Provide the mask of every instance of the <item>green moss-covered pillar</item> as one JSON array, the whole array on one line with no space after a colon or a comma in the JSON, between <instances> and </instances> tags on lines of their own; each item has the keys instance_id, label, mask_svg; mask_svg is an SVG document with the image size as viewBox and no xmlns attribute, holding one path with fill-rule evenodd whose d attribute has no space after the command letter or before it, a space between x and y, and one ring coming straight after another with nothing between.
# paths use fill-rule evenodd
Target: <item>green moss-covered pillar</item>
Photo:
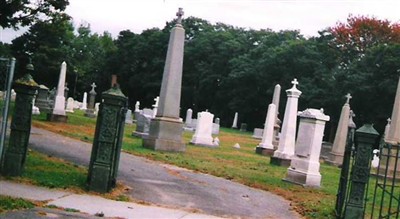
<instances>
[{"instance_id":1,"label":"green moss-covered pillar","mask_svg":"<svg viewBox=\"0 0 400 219\"><path fill-rule=\"evenodd\" d=\"M87 182L90 190L103 193L110 191L111 188L115 187L120 154L126 114L127 108L127 99L118 88L115 86L109 90L102 93L102 97L103 101L100 105L96 126L95 136L92 149Z\"/></svg>"},{"instance_id":2,"label":"green moss-covered pillar","mask_svg":"<svg viewBox=\"0 0 400 219\"><path fill-rule=\"evenodd\" d=\"M355 159L351 174L350 192L348 200L345 207L344 216L345 219L359 219L364 218L364 205L366 188L370 174L370 165L373 146L376 144L379 136L379 133L375 130L371 124L366 124L357 130L355 134L355 142L356 150Z\"/></svg>"},{"instance_id":3,"label":"green moss-covered pillar","mask_svg":"<svg viewBox=\"0 0 400 219\"><path fill-rule=\"evenodd\" d=\"M23 170L26 158L31 128L31 121L33 98L39 87L37 83L33 79L30 73L33 71L33 64L27 64L27 73L21 78L14 82L13 87L16 93L16 97L14 111L12 117L10 138L9 139L9 144L6 150L2 170L2 174L6 176L20 176Z\"/></svg>"}]
</instances>

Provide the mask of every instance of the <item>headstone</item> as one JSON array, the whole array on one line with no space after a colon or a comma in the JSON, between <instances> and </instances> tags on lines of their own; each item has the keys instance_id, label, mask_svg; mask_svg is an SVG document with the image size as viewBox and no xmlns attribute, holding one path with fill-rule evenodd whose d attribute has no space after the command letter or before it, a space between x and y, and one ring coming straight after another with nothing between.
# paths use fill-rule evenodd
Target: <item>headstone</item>
<instances>
[{"instance_id":1,"label":"headstone","mask_svg":"<svg viewBox=\"0 0 400 219\"><path fill-rule=\"evenodd\" d=\"M284 166L289 166L291 158L294 154L295 141L297 121L298 98L299 98L302 92L295 87L298 83L297 79L292 80L293 88L286 90L287 95L288 99L286 105L283 123L279 143L278 149L274 153L273 157L271 157L271 164L279 165Z\"/></svg>"},{"instance_id":2,"label":"headstone","mask_svg":"<svg viewBox=\"0 0 400 219\"><path fill-rule=\"evenodd\" d=\"M213 141L214 146L218 147L220 143L220 141L218 137L215 137Z\"/></svg>"},{"instance_id":3,"label":"headstone","mask_svg":"<svg viewBox=\"0 0 400 219\"><path fill-rule=\"evenodd\" d=\"M236 112L234 116L233 125L232 123L232 128L237 129L238 127L237 128L238 116L238 112Z\"/></svg>"},{"instance_id":4,"label":"headstone","mask_svg":"<svg viewBox=\"0 0 400 219\"><path fill-rule=\"evenodd\" d=\"M141 111L140 110L140 102L138 101L136 101L135 106L135 112Z\"/></svg>"},{"instance_id":5,"label":"headstone","mask_svg":"<svg viewBox=\"0 0 400 219\"><path fill-rule=\"evenodd\" d=\"M240 130L242 132L246 132L247 130L247 123L241 123Z\"/></svg>"},{"instance_id":6,"label":"headstone","mask_svg":"<svg viewBox=\"0 0 400 219\"><path fill-rule=\"evenodd\" d=\"M379 166L379 154L378 156L379 151L378 149L374 149L373 152L373 160L371 162L371 167L376 168Z\"/></svg>"},{"instance_id":7,"label":"headstone","mask_svg":"<svg viewBox=\"0 0 400 219\"><path fill-rule=\"evenodd\" d=\"M295 148L295 155L292 157L290 166L287 173L285 180L291 182L305 186L320 187L321 175L319 171L320 167L319 159L325 127L325 123L330 120L330 117L324 114L322 108L321 110L315 109L306 109L305 111L299 112L298 116L300 117L299 130Z\"/></svg>"},{"instance_id":8,"label":"headstone","mask_svg":"<svg viewBox=\"0 0 400 219\"><path fill-rule=\"evenodd\" d=\"M386 142L393 144L399 144L400 142L400 76L399 78L396 94L394 102L393 111L392 109L391 123L390 127L386 140Z\"/></svg>"},{"instance_id":9,"label":"headstone","mask_svg":"<svg viewBox=\"0 0 400 219\"><path fill-rule=\"evenodd\" d=\"M183 14L182 8L181 7L177 13L178 18L174 27L172 28L168 47L167 56L164 69L160 94L160 98L157 113L155 118L151 120L149 135L143 138L143 145L144 147L162 151L181 152L185 151L186 146L182 139L183 127L183 123L179 116L181 93L182 71L184 50L185 32L181 23Z\"/></svg>"},{"instance_id":10,"label":"headstone","mask_svg":"<svg viewBox=\"0 0 400 219\"><path fill-rule=\"evenodd\" d=\"M59 78L56 95L54 105L52 112L52 113L47 114L47 119L51 121L63 122L67 122L67 118L68 118L65 111L65 98L64 94L66 75L67 66L65 60L61 65L60 75Z\"/></svg>"},{"instance_id":11,"label":"headstone","mask_svg":"<svg viewBox=\"0 0 400 219\"><path fill-rule=\"evenodd\" d=\"M152 118L153 116L153 110L148 108L144 108L142 111L143 114Z\"/></svg>"},{"instance_id":12,"label":"headstone","mask_svg":"<svg viewBox=\"0 0 400 219\"><path fill-rule=\"evenodd\" d=\"M95 115L98 115L100 103L98 102L99 103L95 103Z\"/></svg>"},{"instance_id":13,"label":"headstone","mask_svg":"<svg viewBox=\"0 0 400 219\"><path fill-rule=\"evenodd\" d=\"M200 112L202 113L198 113L197 120L197 124L195 134L194 134L190 143L196 145L207 146L211 147L214 146L213 142L212 133L212 129L213 119L214 115L208 112Z\"/></svg>"},{"instance_id":14,"label":"headstone","mask_svg":"<svg viewBox=\"0 0 400 219\"><path fill-rule=\"evenodd\" d=\"M192 109L188 108L190 109L187 109L185 122L185 126L188 127L191 125L192 121Z\"/></svg>"},{"instance_id":15,"label":"headstone","mask_svg":"<svg viewBox=\"0 0 400 219\"><path fill-rule=\"evenodd\" d=\"M217 135L219 134L220 124L220 119L218 118L216 118L214 123L212 125L212 133L213 135Z\"/></svg>"},{"instance_id":16,"label":"headstone","mask_svg":"<svg viewBox=\"0 0 400 219\"><path fill-rule=\"evenodd\" d=\"M272 155L274 151L274 147L272 143L273 142L274 134L274 127L276 120L276 108L275 104L271 103L272 104L269 104L266 118L262 137L262 141L258 145L256 148L256 152L257 154L268 155Z\"/></svg>"},{"instance_id":17,"label":"headstone","mask_svg":"<svg viewBox=\"0 0 400 219\"><path fill-rule=\"evenodd\" d=\"M49 100L50 112L51 114L53 107L54 109L55 97L56 99L57 90L54 86L53 89L52 88L49 92Z\"/></svg>"},{"instance_id":18,"label":"headstone","mask_svg":"<svg viewBox=\"0 0 400 219\"><path fill-rule=\"evenodd\" d=\"M51 111L52 106L50 105L49 98L49 90L46 86L42 85L40 85L38 91L35 102L36 106L40 109L41 112L46 113L50 113Z\"/></svg>"},{"instance_id":19,"label":"headstone","mask_svg":"<svg viewBox=\"0 0 400 219\"><path fill-rule=\"evenodd\" d=\"M84 92L82 103L82 105L80 109L83 110L87 110L87 92Z\"/></svg>"},{"instance_id":20,"label":"headstone","mask_svg":"<svg viewBox=\"0 0 400 219\"><path fill-rule=\"evenodd\" d=\"M95 104L95 99L96 95L95 88L96 87L95 83L92 83L91 87L92 87L91 91L89 93L89 103L86 110L84 115L92 118L96 117L94 106Z\"/></svg>"},{"instance_id":21,"label":"headstone","mask_svg":"<svg viewBox=\"0 0 400 219\"><path fill-rule=\"evenodd\" d=\"M332 148L332 150L327 161L326 162L333 165L338 166L342 165L343 161L344 152L347 138L349 120L350 112L350 107L349 103L351 98L352 98L350 94L347 94L346 97L347 98L346 102L342 108L341 114L338 125L335 137Z\"/></svg>"},{"instance_id":22,"label":"headstone","mask_svg":"<svg viewBox=\"0 0 400 219\"><path fill-rule=\"evenodd\" d=\"M40 115L40 111L38 107L36 106L35 105L35 99L33 99L32 110L32 114L35 115Z\"/></svg>"},{"instance_id":23,"label":"headstone","mask_svg":"<svg viewBox=\"0 0 400 219\"><path fill-rule=\"evenodd\" d=\"M76 100L74 100L74 109L80 109L82 107L82 103Z\"/></svg>"},{"instance_id":24,"label":"headstone","mask_svg":"<svg viewBox=\"0 0 400 219\"><path fill-rule=\"evenodd\" d=\"M252 137L258 139L262 139L264 129L258 128L254 128L253 134Z\"/></svg>"},{"instance_id":25,"label":"headstone","mask_svg":"<svg viewBox=\"0 0 400 219\"><path fill-rule=\"evenodd\" d=\"M74 113L74 102L75 102L73 98L71 97L70 96L67 100L67 103L66 112L73 113Z\"/></svg>"},{"instance_id":26,"label":"headstone","mask_svg":"<svg viewBox=\"0 0 400 219\"><path fill-rule=\"evenodd\" d=\"M148 136L149 132L151 119L152 119L150 115L140 114L140 112L137 116L136 125L136 129L132 134L133 136L140 137Z\"/></svg>"},{"instance_id":27,"label":"headstone","mask_svg":"<svg viewBox=\"0 0 400 219\"><path fill-rule=\"evenodd\" d=\"M128 109L126 114L125 121L126 124L132 124L133 122L132 115L132 111L129 109Z\"/></svg>"},{"instance_id":28,"label":"headstone","mask_svg":"<svg viewBox=\"0 0 400 219\"><path fill-rule=\"evenodd\" d=\"M153 113L152 117L155 118L156 117L159 101L159 97L158 95L155 99L154 97L155 104L151 106L153 106Z\"/></svg>"},{"instance_id":29,"label":"headstone","mask_svg":"<svg viewBox=\"0 0 400 219\"><path fill-rule=\"evenodd\" d=\"M240 149L240 147L239 143L235 143L235 146L234 144L233 148L238 149Z\"/></svg>"}]
</instances>

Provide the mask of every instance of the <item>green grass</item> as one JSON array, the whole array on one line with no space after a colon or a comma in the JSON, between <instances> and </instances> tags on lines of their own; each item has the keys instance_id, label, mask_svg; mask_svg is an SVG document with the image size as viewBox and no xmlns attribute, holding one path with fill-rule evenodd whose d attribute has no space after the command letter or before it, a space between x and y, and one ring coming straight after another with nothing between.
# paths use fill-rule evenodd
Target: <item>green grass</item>
<instances>
[{"instance_id":1,"label":"green grass","mask_svg":"<svg viewBox=\"0 0 400 219\"><path fill-rule=\"evenodd\" d=\"M30 182L35 185L48 187L51 188L73 188L82 190L86 188L85 187L87 172L85 168L77 166L59 159L53 158L39 153L31 150L28 154L24 171L21 178Z\"/></svg>"},{"instance_id":2,"label":"green grass","mask_svg":"<svg viewBox=\"0 0 400 219\"><path fill-rule=\"evenodd\" d=\"M0 213L6 212L7 211L14 210L29 209L35 207L35 206L32 202L19 198L13 198L6 196L4 196L0 195ZM1 214L0 216L1 218Z\"/></svg>"},{"instance_id":3,"label":"green grass","mask_svg":"<svg viewBox=\"0 0 400 219\"><path fill-rule=\"evenodd\" d=\"M321 164L322 187L318 189L307 188L282 181L285 177L288 168L270 165L270 158L255 154L255 148L259 141L251 137L252 133L225 128L221 128L218 137L222 144L217 148L209 148L196 146L188 144L193 134L189 132L184 132L183 139L187 145L185 153L173 153L154 151L142 147L142 139L132 136L132 132L136 129L135 125L126 124L122 148L126 152L151 159L205 173L221 177L253 187L272 192L285 198L292 202L292 207L307 218L334 218L334 207L340 171L339 168ZM34 117L34 125L40 127L77 139L91 142L93 138L95 129L96 119L84 117L82 111L77 110L74 114L68 114L68 123L64 124L47 122L43 116L38 116ZM239 150L233 148L234 143L239 143L241 147Z\"/></svg>"}]
</instances>

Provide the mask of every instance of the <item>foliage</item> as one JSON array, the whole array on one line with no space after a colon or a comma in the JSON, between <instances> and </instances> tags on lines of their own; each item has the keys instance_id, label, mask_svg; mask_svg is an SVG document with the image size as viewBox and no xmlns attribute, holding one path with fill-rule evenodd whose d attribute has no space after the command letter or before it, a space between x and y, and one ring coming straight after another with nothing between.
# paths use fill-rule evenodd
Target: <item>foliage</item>
<instances>
[{"instance_id":1,"label":"foliage","mask_svg":"<svg viewBox=\"0 0 400 219\"><path fill-rule=\"evenodd\" d=\"M32 202L19 198L14 198L0 195L0 213L1 213L12 210L29 209L34 207L35 206Z\"/></svg>"},{"instance_id":2,"label":"foliage","mask_svg":"<svg viewBox=\"0 0 400 219\"><path fill-rule=\"evenodd\" d=\"M18 78L25 73L25 67L29 60L28 58L31 57L34 64L35 69L33 77L39 84L43 84L51 88L57 85L60 68L62 62L65 61L69 63L68 55L70 50L73 37L73 27L69 16L65 14L57 14L49 21L40 21L31 26L29 30L21 36L12 41L12 49L14 57L18 60L16 67L17 70L14 78Z\"/></svg>"},{"instance_id":3,"label":"foliage","mask_svg":"<svg viewBox=\"0 0 400 219\"><path fill-rule=\"evenodd\" d=\"M64 11L69 3L69 0L43 0L39 1L21 0L15 0L7 1L9 0L4 0L0 2L0 27L5 28L9 28L11 27L16 29L20 26L27 26L31 24L36 21L43 19L45 17L50 17L59 12Z\"/></svg>"}]
</instances>

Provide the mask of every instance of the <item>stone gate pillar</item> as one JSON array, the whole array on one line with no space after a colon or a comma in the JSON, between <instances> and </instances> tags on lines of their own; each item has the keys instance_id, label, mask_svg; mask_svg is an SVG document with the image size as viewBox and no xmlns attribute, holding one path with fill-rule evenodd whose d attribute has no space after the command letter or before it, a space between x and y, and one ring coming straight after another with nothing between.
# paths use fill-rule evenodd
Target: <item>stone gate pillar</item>
<instances>
[{"instance_id":1,"label":"stone gate pillar","mask_svg":"<svg viewBox=\"0 0 400 219\"><path fill-rule=\"evenodd\" d=\"M116 185L116 178L118 170L119 160L125 121L125 117L127 109L127 99L118 87L114 85L114 87L102 93L103 102L100 104L100 108L96 125L96 128L91 155L87 182L90 190L91 190L103 193L110 191L110 189Z\"/></svg>"},{"instance_id":2,"label":"stone gate pillar","mask_svg":"<svg viewBox=\"0 0 400 219\"><path fill-rule=\"evenodd\" d=\"M38 90L39 86L33 79L30 73L33 72L34 68L32 64L27 64L27 73L21 78L15 81L13 86L16 93L16 100L11 125L11 130L9 144L6 150L4 160L2 171L3 175L10 176L20 176L23 170L26 158L31 128L31 121L33 101L34 96Z\"/></svg>"}]
</instances>

